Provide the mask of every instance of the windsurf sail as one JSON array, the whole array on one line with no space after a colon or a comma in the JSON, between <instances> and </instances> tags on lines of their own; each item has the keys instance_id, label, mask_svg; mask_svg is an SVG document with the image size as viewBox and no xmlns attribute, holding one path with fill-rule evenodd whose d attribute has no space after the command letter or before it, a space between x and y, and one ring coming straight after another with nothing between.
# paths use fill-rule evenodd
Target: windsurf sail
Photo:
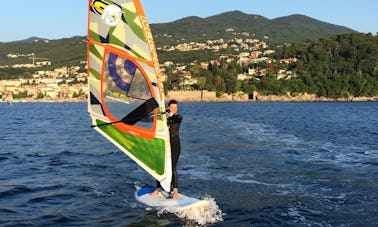
<instances>
[{"instance_id":1,"label":"windsurf sail","mask_svg":"<svg viewBox=\"0 0 378 227\"><path fill-rule=\"evenodd\" d=\"M89 0L88 15L88 42L87 46L88 66L88 84L89 88L88 97L88 111L91 117L93 126L96 130L160 182L165 191L169 191L171 182L171 158L169 136L166 117L160 113L164 112L165 107L162 83L159 79L159 65L153 37L142 6L140 0Z\"/></svg>"},{"instance_id":2,"label":"windsurf sail","mask_svg":"<svg viewBox=\"0 0 378 227\"><path fill-rule=\"evenodd\" d=\"M13 103L13 95L11 91L9 91L7 96L6 101L9 105L12 105Z\"/></svg>"}]
</instances>

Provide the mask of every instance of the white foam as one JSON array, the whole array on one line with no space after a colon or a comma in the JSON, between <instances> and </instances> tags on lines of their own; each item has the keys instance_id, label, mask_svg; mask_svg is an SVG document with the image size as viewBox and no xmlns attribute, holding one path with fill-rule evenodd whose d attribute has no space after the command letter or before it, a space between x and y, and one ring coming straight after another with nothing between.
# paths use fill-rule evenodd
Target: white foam
<instances>
[{"instance_id":1,"label":"white foam","mask_svg":"<svg viewBox=\"0 0 378 227\"><path fill-rule=\"evenodd\" d=\"M183 210L175 208L165 208L161 209L158 211L158 215L161 215L165 213L170 213L174 214L178 217L185 220L190 222L194 222L200 225L202 225L214 223L223 221L223 215L224 215L221 210L216 203L214 198L209 197L211 196L207 196L203 199L209 202L209 206L201 207L196 207L191 209L187 209Z\"/></svg>"},{"instance_id":2,"label":"white foam","mask_svg":"<svg viewBox=\"0 0 378 227\"><path fill-rule=\"evenodd\" d=\"M191 222L195 222L200 225L209 224L223 221L223 214L221 210L216 203L215 199L209 196L205 196L201 199L208 201L209 205L209 206L197 208L181 210L177 208L162 208L158 210L157 214L160 215L167 213L175 214L178 218L184 219ZM134 185L137 191L138 190L142 187L142 184L139 182L134 182ZM155 208L147 207L146 210L151 210Z\"/></svg>"},{"instance_id":3,"label":"white foam","mask_svg":"<svg viewBox=\"0 0 378 227\"><path fill-rule=\"evenodd\" d=\"M251 179L247 179L248 174L244 174L238 173L240 174L236 174L232 176L228 176L224 178L228 180L231 182L241 183L252 184L257 184L268 185L268 184Z\"/></svg>"},{"instance_id":4,"label":"white foam","mask_svg":"<svg viewBox=\"0 0 378 227\"><path fill-rule=\"evenodd\" d=\"M225 176L224 179L226 179L230 181L230 182L239 183L250 184L254 184L268 186L272 186L276 187L285 188L292 186L292 184L279 184L267 183L259 181L252 179L253 177L253 175L246 173L241 173L231 176Z\"/></svg>"}]
</instances>

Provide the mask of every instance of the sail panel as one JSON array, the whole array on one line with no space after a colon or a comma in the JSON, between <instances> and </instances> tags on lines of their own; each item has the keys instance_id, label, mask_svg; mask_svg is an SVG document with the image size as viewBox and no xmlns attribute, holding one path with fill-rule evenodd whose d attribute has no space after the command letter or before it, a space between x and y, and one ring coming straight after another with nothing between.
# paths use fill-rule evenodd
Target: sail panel
<instances>
[{"instance_id":1,"label":"sail panel","mask_svg":"<svg viewBox=\"0 0 378 227\"><path fill-rule=\"evenodd\" d=\"M165 152L159 152L165 150L165 140L156 138L152 140L148 140L130 135L124 133L112 125L102 126L101 130L114 140L119 145L128 152L130 157L133 157L134 161L142 163L151 169L154 169L158 175L163 175L165 170L164 171L165 161ZM103 124L104 122L98 119L97 124ZM150 149L145 149L147 147Z\"/></svg>"}]
</instances>

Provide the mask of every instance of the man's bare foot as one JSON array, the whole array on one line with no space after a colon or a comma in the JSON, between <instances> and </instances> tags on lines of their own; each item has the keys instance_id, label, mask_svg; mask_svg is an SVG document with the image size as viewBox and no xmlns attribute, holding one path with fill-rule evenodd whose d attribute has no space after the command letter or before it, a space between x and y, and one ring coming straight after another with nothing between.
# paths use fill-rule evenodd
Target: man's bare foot
<instances>
[{"instance_id":1,"label":"man's bare foot","mask_svg":"<svg viewBox=\"0 0 378 227\"><path fill-rule=\"evenodd\" d=\"M179 197L178 189L176 188L174 188L173 191L173 199L178 199Z\"/></svg>"},{"instance_id":2,"label":"man's bare foot","mask_svg":"<svg viewBox=\"0 0 378 227\"><path fill-rule=\"evenodd\" d=\"M155 196L159 194L160 193L160 189L159 188L155 189L151 194L150 192L150 195Z\"/></svg>"}]
</instances>

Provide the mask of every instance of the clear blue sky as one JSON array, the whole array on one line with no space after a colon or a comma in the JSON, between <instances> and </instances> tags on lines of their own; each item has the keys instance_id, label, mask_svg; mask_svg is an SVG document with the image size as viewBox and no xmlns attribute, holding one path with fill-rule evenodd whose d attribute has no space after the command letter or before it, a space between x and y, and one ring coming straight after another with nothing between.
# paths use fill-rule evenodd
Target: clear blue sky
<instances>
[{"instance_id":1,"label":"clear blue sky","mask_svg":"<svg viewBox=\"0 0 378 227\"><path fill-rule=\"evenodd\" d=\"M378 33L378 0L372 0L272 0L141 0L150 23L154 23L169 22L189 16L195 16L206 17L233 10L239 10L245 13L262 15L270 19L293 14L302 14L329 23L345 26L364 33L370 32L374 34ZM0 27L1 29L0 42L6 42L24 39L35 36L52 39L65 38L77 35L85 36L86 32L87 20L87 0L30 0L14 1L9 0L1 2L2 11L0 15Z\"/></svg>"}]
</instances>

